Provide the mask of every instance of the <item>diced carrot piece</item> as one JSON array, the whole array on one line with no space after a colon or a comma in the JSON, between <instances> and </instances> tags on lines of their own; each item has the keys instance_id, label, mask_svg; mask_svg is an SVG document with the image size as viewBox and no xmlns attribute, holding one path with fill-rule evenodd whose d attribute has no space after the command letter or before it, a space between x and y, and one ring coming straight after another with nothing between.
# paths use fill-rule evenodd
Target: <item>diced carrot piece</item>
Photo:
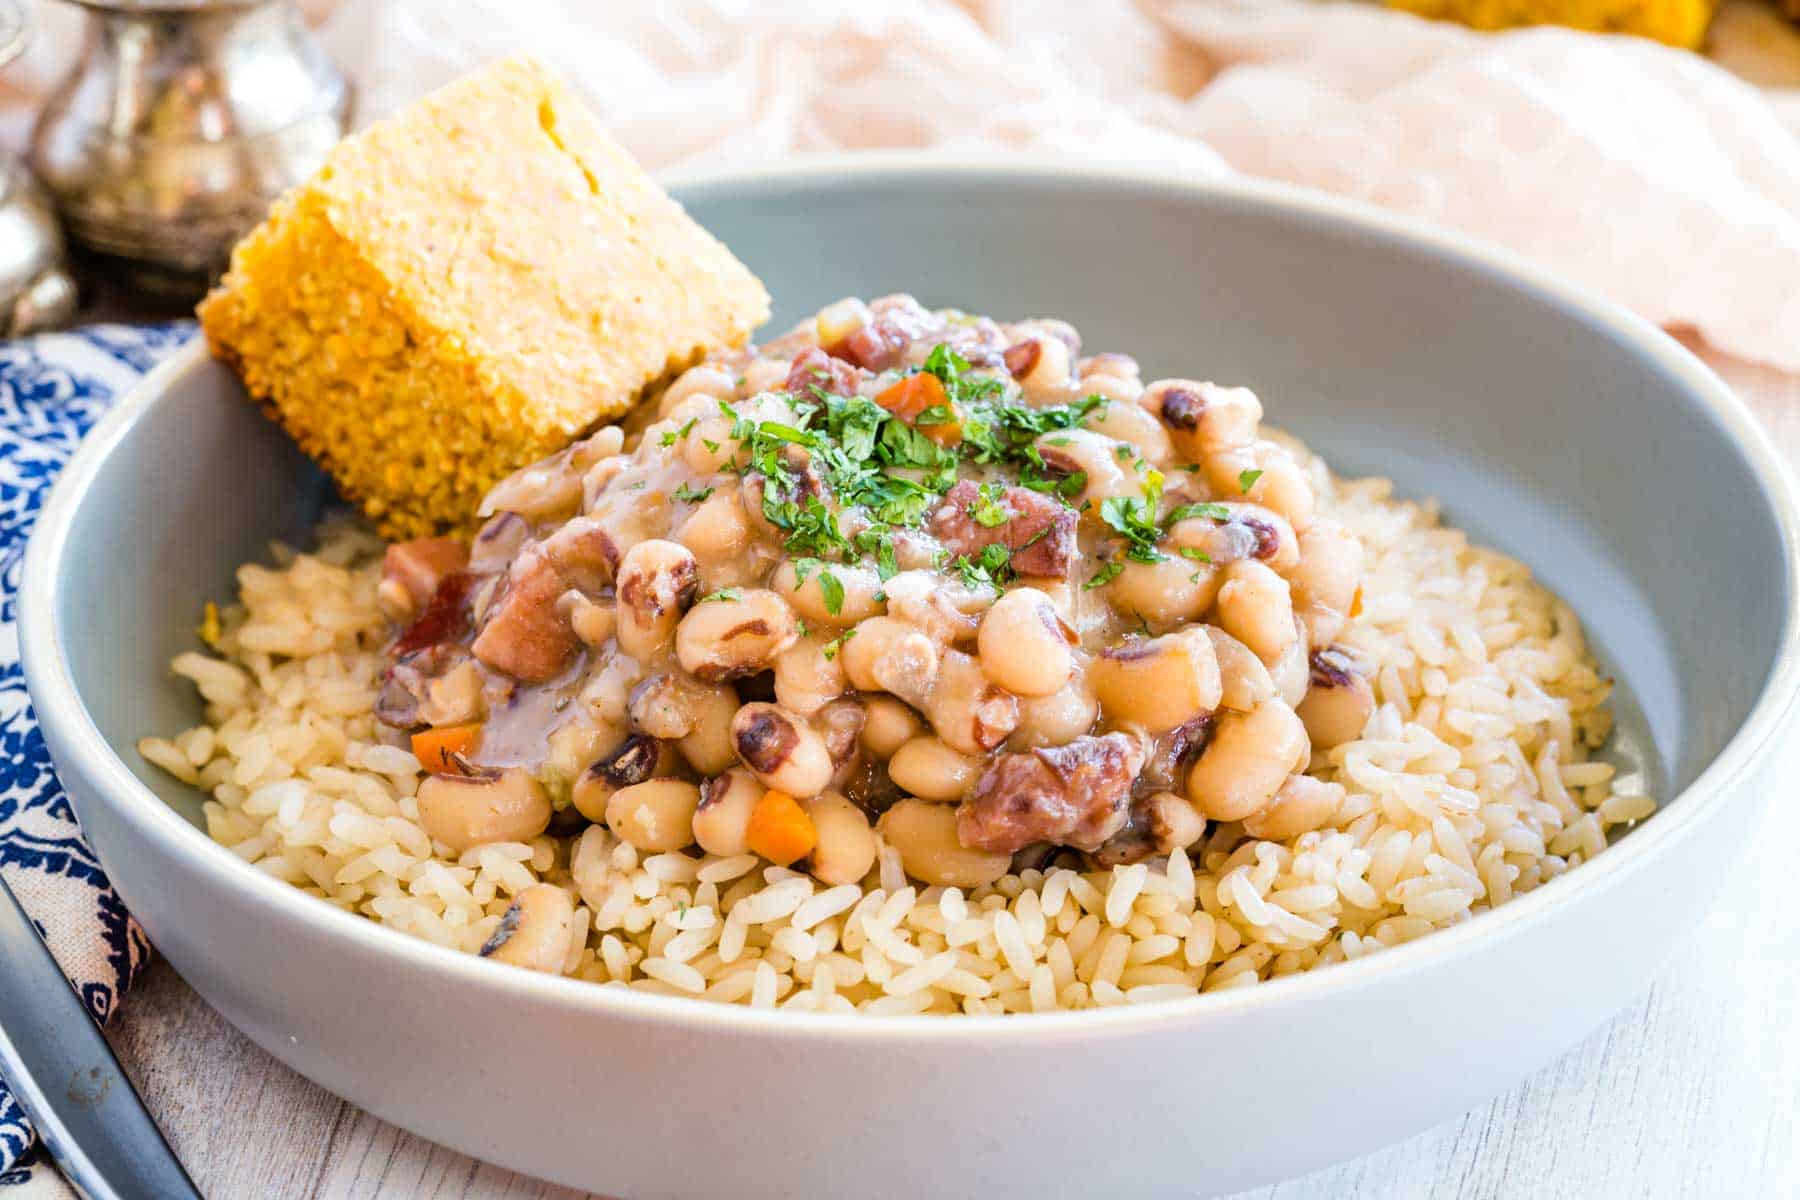
<instances>
[{"instance_id":1,"label":"diced carrot piece","mask_svg":"<svg viewBox=\"0 0 1800 1200\"><path fill-rule=\"evenodd\" d=\"M412 735L411 746L414 755L426 770L436 773L448 773L458 770L452 755L466 755L472 752L479 740L482 726L479 722L433 728Z\"/></svg>"},{"instance_id":2,"label":"diced carrot piece","mask_svg":"<svg viewBox=\"0 0 1800 1200\"><path fill-rule=\"evenodd\" d=\"M817 844L817 833L812 819L792 795L772 789L765 792L753 809L747 828L747 842L749 849L777 865L786 866L807 855Z\"/></svg>"},{"instance_id":3,"label":"diced carrot piece","mask_svg":"<svg viewBox=\"0 0 1800 1200\"><path fill-rule=\"evenodd\" d=\"M948 398L941 382L935 375L919 372L902 378L878 394L875 398L877 404L910 424L923 412L932 406L948 404Z\"/></svg>"},{"instance_id":4,"label":"diced carrot piece","mask_svg":"<svg viewBox=\"0 0 1800 1200\"><path fill-rule=\"evenodd\" d=\"M1351 606L1347 615L1353 619L1359 617L1363 610L1363 590L1359 583L1353 595Z\"/></svg>"},{"instance_id":5,"label":"diced carrot piece","mask_svg":"<svg viewBox=\"0 0 1800 1200\"><path fill-rule=\"evenodd\" d=\"M920 433L941 446L955 445L962 440L962 425L950 404L942 383L935 375L922 372L904 377L874 397L877 404L918 429ZM940 406L951 409L951 419L919 424L917 419L930 409Z\"/></svg>"}]
</instances>

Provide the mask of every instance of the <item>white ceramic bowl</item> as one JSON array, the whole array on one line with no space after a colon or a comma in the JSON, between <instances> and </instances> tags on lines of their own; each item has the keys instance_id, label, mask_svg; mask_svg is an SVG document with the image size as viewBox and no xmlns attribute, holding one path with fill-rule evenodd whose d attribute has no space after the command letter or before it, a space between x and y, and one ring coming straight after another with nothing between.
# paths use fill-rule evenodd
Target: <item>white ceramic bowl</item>
<instances>
[{"instance_id":1,"label":"white ceramic bowl","mask_svg":"<svg viewBox=\"0 0 1800 1200\"><path fill-rule=\"evenodd\" d=\"M157 371L96 429L57 487L30 547L21 602L27 677L47 741L94 847L157 947L225 1017L294 1069L385 1119L471 1154L539 1176L620 1196L1196 1194L1251 1186L1369 1150L1453 1115L1550 1061L1640 990L1696 924L1772 781L1771 743L1794 725L1796 520L1786 473L1743 407L1693 359L1657 331L1492 252L1338 202L1276 188L1193 186L1140 176L865 159L682 184L678 194L766 279L787 320L841 294L905 290L982 312L1067 316L1097 345L1137 354L1149 373L1205 375L1258 387L1274 421L1301 434L1348 472L1392 474L1405 493L1442 495L1452 519L1525 560L1583 614L1603 658L1622 680L1620 748L1661 788L1666 807L1591 863L1469 923L1361 961L1182 1003L1095 1012L981 1020L769 1013L621 992L460 956L350 916L258 873L196 829L199 798L135 756L134 739L190 724L198 702L166 669L204 599L229 595L232 568L306 528L326 495L320 480L197 346Z\"/></svg>"}]
</instances>

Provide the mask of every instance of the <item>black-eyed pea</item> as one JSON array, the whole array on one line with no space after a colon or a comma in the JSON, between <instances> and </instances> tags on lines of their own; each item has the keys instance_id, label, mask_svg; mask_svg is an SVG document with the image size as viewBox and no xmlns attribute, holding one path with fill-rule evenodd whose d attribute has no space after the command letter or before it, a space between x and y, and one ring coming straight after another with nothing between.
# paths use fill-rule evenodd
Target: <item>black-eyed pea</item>
<instances>
[{"instance_id":1,"label":"black-eyed pea","mask_svg":"<svg viewBox=\"0 0 1800 1200\"><path fill-rule=\"evenodd\" d=\"M798 625L792 609L776 592L753 587L706 597L687 612L675 630L676 655L683 668L698 679L712 681L742 678L772 667L779 656L798 640Z\"/></svg>"},{"instance_id":2,"label":"black-eyed pea","mask_svg":"<svg viewBox=\"0 0 1800 1200\"><path fill-rule=\"evenodd\" d=\"M478 516L486 518L502 511L517 513L529 519L536 520L568 515L583 499L581 475L571 468L565 456L559 455L524 467L494 485L484 497L477 511Z\"/></svg>"},{"instance_id":3,"label":"black-eyed pea","mask_svg":"<svg viewBox=\"0 0 1800 1200\"><path fill-rule=\"evenodd\" d=\"M1256 504L1227 501L1209 503L1205 515L1190 517L1174 523L1169 528L1165 545L1173 554L1221 568L1241 559L1253 558L1284 574L1299 561L1298 539L1291 524L1278 513ZM1182 556L1182 550L1190 550L1203 557Z\"/></svg>"},{"instance_id":4,"label":"black-eyed pea","mask_svg":"<svg viewBox=\"0 0 1800 1200\"><path fill-rule=\"evenodd\" d=\"M885 761L891 759L901 746L924 731L923 721L913 709L902 701L888 696L872 696L864 700L865 719L860 736L865 750L876 760Z\"/></svg>"},{"instance_id":5,"label":"black-eyed pea","mask_svg":"<svg viewBox=\"0 0 1800 1200\"><path fill-rule=\"evenodd\" d=\"M578 593L573 593L574 598L569 604L569 615L572 628L578 638L588 647L595 648L602 646L613 637L616 627L616 614L613 606L587 597Z\"/></svg>"},{"instance_id":6,"label":"black-eyed pea","mask_svg":"<svg viewBox=\"0 0 1800 1200\"><path fill-rule=\"evenodd\" d=\"M874 833L864 812L839 793L827 791L804 805L812 819L817 841L810 855L810 873L821 882L833 886L856 883L866 876L874 864L876 849Z\"/></svg>"},{"instance_id":7,"label":"black-eyed pea","mask_svg":"<svg viewBox=\"0 0 1800 1200\"><path fill-rule=\"evenodd\" d=\"M1312 484L1297 461L1285 448L1268 441L1258 441L1249 448L1250 464L1234 473L1229 480L1213 483L1225 495L1237 495L1282 515L1297 531L1307 528L1313 519L1315 500Z\"/></svg>"},{"instance_id":8,"label":"black-eyed pea","mask_svg":"<svg viewBox=\"0 0 1800 1200\"><path fill-rule=\"evenodd\" d=\"M1024 699L1019 702L1019 722L1008 744L1016 750L1063 745L1092 731L1100 712L1099 701L1087 680L1085 669L1078 669L1066 686L1050 696Z\"/></svg>"},{"instance_id":9,"label":"black-eyed pea","mask_svg":"<svg viewBox=\"0 0 1800 1200\"><path fill-rule=\"evenodd\" d=\"M1247 646L1216 626L1204 625L1203 629L1211 642L1219 668L1221 684L1220 707L1237 711L1248 711L1276 695L1275 685L1268 668Z\"/></svg>"},{"instance_id":10,"label":"black-eyed pea","mask_svg":"<svg viewBox=\"0 0 1800 1200\"><path fill-rule=\"evenodd\" d=\"M899 853L906 874L927 884L971 888L995 882L1008 872L1012 859L1008 853L967 849L958 839L956 809L952 806L908 797L895 803L882 816L876 826L884 841Z\"/></svg>"},{"instance_id":11,"label":"black-eyed pea","mask_svg":"<svg viewBox=\"0 0 1800 1200\"><path fill-rule=\"evenodd\" d=\"M1341 784L1319 780L1302 774L1294 774L1289 777L1266 807L1243 820L1244 831L1252 837L1275 841L1284 841L1322 827L1331 821L1346 795L1345 788Z\"/></svg>"},{"instance_id":12,"label":"black-eyed pea","mask_svg":"<svg viewBox=\"0 0 1800 1200\"><path fill-rule=\"evenodd\" d=\"M1071 382L1073 362L1068 344L1059 337L1034 333L1007 347L1003 356L1007 370L1020 385L1029 400L1059 400Z\"/></svg>"},{"instance_id":13,"label":"black-eyed pea","mask_svg":"<svg viewBox=\"0 0 1800 1200\"><path fill-rule=\"evenodd\" d=\"M842 642L821 634L812 634L795 642L776 659L774 667L775 700L784 708L808 716L816 713L850 689L842 662Z\"/></svg>"},{"instance_id":14,"label":"black-eyed pea","mask_svg":"<svg viewBox=\"0 0 1800 1200\"><path fill-rule=\"evenodd\" d=\"M895 785L905 792L922 799L941 802L958 800L975 786L985 766L985 760L954 750L937 737L926 735L913 738L900 746L888 761L888 773Z\"/></svg>"},{"instance_id":15,"label":"black-eyed pea","mask_svg":"<svg viewBox=\"0 0 1800 1200\"><path fill-rule=\"evenodd\" d=\"M574 905L569 893L556 885L541 883L526 888L516 896L502 917L499 925L480 949L479 956L512 965L551 974L561 974L570 946Z\"/></svg>"},{"instance_id":16,"label":"black-eyed pea","mask_svg":"<svg viewBox=\"0 0 1800 1200\"><path fill-rule=\"evenodd\" d=\"M613 833L640 851L661 852L680 850L694 841L694 819L699 801L699 788L694 784L680 779L656 778L620 789L609 798L606 807L606 823Z\"/></svg>"},{"instance_id":17,"label":"black-eyed pea","mask_svg":"<svg viewBox=\"0 0 1800 1200\"><path fill-rule=\"evenodd\" d=\"M1218 625L1247 646L1267 664L1276 662L1299 638L1289 585L1285 579L1258 560L1240 560L1227 567L1215 604Z\"/></svg>"},{"instance_id":18,"label":"black-eyed pea","mask_svg":"<svg viewBox=\"0 0 1800 1200\"><path fill-rule=\"evenodd\" d=\"M1119 610L1162 626L1195 621L1214 604L1220 585L1220 570L1212 564L1172 553L1155 564L1124 560L1121 570L1106 587L1106 597Z\"/></svg>"},{"instance_id":19,"label":"black-eyed pea","mask_svg":"<svg viewBox=\"0 0 1800 1200\"><path fill-rule=\"evenodd\" d=\"M1326 751L1360 737L1375 708L1375 697L1368 679L1357 668L1353 659L1338 647L1327 647L1311 655L1308 690L1297 709L1315 746Z\"/></svg>"},{"instance_id":20,"label":"black-eyed pea","mask_svg":"<svg viewBox=\"0 0 1800 1200\"><path fill-rule=\"evenodd\" d=\"M552 805L540 783L522 768L509 768L492 775L429 775L420 783L416 795L420 824L431 838L458 853L480 845L505 841L526 841L543 833L550 823Z\"/></svg>"},{"instance_id":21,"label":"black-eyed pea","mask_svg":"<svg viewBox=\"0 0 1800 1200\"><path fill-rule=\"evenodd\" d=\"M575 808L589 821L598 824L606 821L606 805L619 789L645 782L655 777L665 756L663 744L656 739L642 734L632 734L588 766L576 779L571 790L571 798Z\"/></svg>"},{"instance_id":22,"label":"black-eyed pea","mask_svg":"<svg viewBox=\"0 0 1800 1200\"><path fill-rule=\"evenodd\" d=\"M692 724L687 734L680 737L676 744L685 760L700 774L711 775L727 769L737 761L731 727L740 702L733 688L725 683L693 688Z\"/></svg>"},{"instance_id":23,"label":"black-eyed pea","mask_svg":"<svg viewBox=\"0 0 1800 1200\"><path fill-rule=\"evenodd\" d=\"M1047 596L1033 588L1019 588L1004 593L986 613L978 630L978 656L982 671L994 684L1023 698L1050 695L1065 686L1073 669L1072 647L1080 640L1058 615Z\"/></svg>"},{"instance_id":24,"label":"black-eyed pea","mask_svg":"<svg viewBox=\"0 0 1800 1200\"><path fill-rule=\"evenodd\" d=\"M1310 752L1305 729L1296 713L1282 701L1271 699L1247 713L1227 712L1220 714L1206 748L1190 769L1186 783L1186 794L1204 816L1217 821L1240 821L1267 805L1292 771L1305 767Z\"/></svg>"},{"instance_id":25,"label":"black-eyed pea","mask_svg":"<svg viewBox=\"0 0 1800 1200\"><path fill-rule=\"evenodd\" d=\"M738 758L766 787L782 791L798 799L817 795L830 784L835 768L824 740L802 717L774 704L755 702L741 706L732 723L732 734Z\"/></svg>"},{"instance_id":26,"label":"black-eyed pea","mask_svg":"<svg viewBox=\"0 0 1800 1200\"><path fill-rule=\"evenodd\" d=\"M939 670L939 653L932 640L911 623L894 617L876 616L859 622L846 640L841 643L837 657L849 682L859 690L887 692L912 705L920 706L924 704Z\"/></svg>"},{"instance_id":27,"label":"black-eyed pea","mask_svg":"<svg viewBox=\"0 0 1800 1200\"><path fill-rule=\"evenodd\" d=\"M747 833L751 815L765 789L749 771L741 767L734 767L706 781L702 788L700 800L693 820L694 840L708 853L724 858L748 853Z\"/></svg>"},{"instance_id":28,"label":"black-eyed pea","mask_svg":"<svg viewBox=\"0 0 1800 1200\"><path fill-rule=\"evenodd\" d=\"M992 749L1006 739L1018 725L1018 698L991 683L975 658L956 650L948 650L943 655L929 694L921 707L938 736L948 745L965 754L978 755Z\"/></svg>"},{"instance_id":29,"label":"black-eyed pea","mask_svg":"<svg viewBox=\"0 0 1800 1200\"><path fill-rule=\"evenodd\" d=\"M717 413L717 400L730 401L735 395L735 376L715 365L701 364L686 370L671 383L662 396L659 411L665 415L674 413L677 407L698 397L713 401L705 410Z\"/></svg>"},{"instance_id":30,"label":"black-eyed pea","mask_svg":"<svg viewBox=\"0 0 1800 1200\"><path fill-rule=\"evenodd\" d=\"M1339 523L1328 518L1317 518L1300 536L1300 559L1287 573L1292 590L1294 606L1306 627L1308 643L1324 647L1337 637L1347 623L1360 581L1364 554L1361 542Z\"/></svg>"},{"instance_id":31,"label":"black-eyed pea","mask_svg":"<svg viewBox=\"0 0 1800 1200\"><path fill-rule=\"evenodd\" d=\"M695 730L700 710L699 692L702 686L679 676L674 672L664 672L649 677L634 685L630 691L628 709L632 728L637 732L660 739L671 740L685 738Z\"/></svg>"},{"instance_id":32,"label":"black-eyed pea","mask_svg":"<svg viewBox=\"0 0 1800 1200\"><path fill-rule=\"evenodd\" d=\"M1149 384L1140 403L1163 420L1177 452L1189 462L1203 462L1212 451L1246 445L1255 440L1263 412L1257 397L1246 388L1226 388L1215 384L1182 379L1164 379Z\"/></svg>"},{"instance_id":33,"label":"black-eyed pea","mask_svg":"<svg viewBox=\"0 0 1800 1200\"><path fill-rule=\"evenodd\" d=\"M623 556L617 579L617 624L615 635L621 651L644 663L669 647L683 613L695 598L698 580L697 564L693 554L680 544L662 539L651 539L634 544Z\"/></svg>"},{"instance_id":34,"label":"black-eyed pea","mask_svg":"<svg viewBox=\"0 0 1800 1200\"><path fill-rule=\"evenodd\" d=\"M1185 849L1197 843L1204 834L1206 827L1206 819L1188 799L1170 792L1158 792L1145 802L1155 853L1166 856L1177 849Z\"/></svg>"},{"instance_id":35,"label":"black-eyed pea","mask_svg":"<svg viewBox=\"0 0 1800 1200\"><path fill-rule=\"evenodd\" d=\"M810 568L802 581L795 560L790 558L779 563L768 585L811 625L853 625L880 614L883 602L876 597L882 593L882 582L875 569L835 564ZM828 577L835 585L826 582Z\"/></svg>"},{"instance_id":36,"label":"black-eyed pea","mask_svg":"<svg viewBox=\"0 0 1800 1200\"><path fill-rule=\"evenodd\" d=\"M1275 687L1275 696L1296 710L1307 694L1310 684L1310 670L1308 646L1296 619L1296 636L1293 643L1269 668L1270 677Z\"/></svg>"},{"instance_id":37,"label":"black-eyed pea","mask_svg":"<svg viewBox=\"0 0 1800 1200\"><path fill-rule=\"evenodd\" d=\"M1138 472L1132 465L1133 452L1121 457L1119 450L1120 444L1110 437L1090 430L1078 428L1047 433L1039 437L1034 444L1046 465L1063 476L1084 476L1084 483L1080 493L1068 499L1079 508L1088 501L1095 511L1106 498L1141 495L1142 483Z\"/></svg>"},{"instance_id":38,"label":"black-eyed pea","mask_svg":"<svg viewBox=\"0 0 1800 1200\"><path fill-rule=\"evenodd\" d=\"M1131 401L1135 399L1138 390L1134 384L1118 401L1098 406L1083 419L1082 427L1132 447L1137 455L1154 465L1163 465L1174 455L1173 446L1167 428L1146 410ZM1088 394L1109 394L1084 380L1083 385Z\"/></svg>"},{"instance_id":39,"label":"black-eyed pea","mask_svg":"<svg viewBox=\"0 0 1800 1200\"><path fill-rule=\"evenodd\" d=\"M751 540L750 526L735 487L725 486L718 488L689 514L676 533L682 544L689 548L704 569L731 562L744 554Z\"/></svg>"},{"instance_id":40,"label":"black-eyed pea","mask_svg":"<svg viewBox=\"0 0 1800 1200\"><path fill-rule=\"evenodd\" d=\"M1135 725L1153 733L1164 733L1218 707L1222 690L1219 668L1209 637L1197 627L1154 638L1131 638L1106 649L1089 665L1088 678L1104 710L1117 723Z\"/></svg>"}]
</instances>

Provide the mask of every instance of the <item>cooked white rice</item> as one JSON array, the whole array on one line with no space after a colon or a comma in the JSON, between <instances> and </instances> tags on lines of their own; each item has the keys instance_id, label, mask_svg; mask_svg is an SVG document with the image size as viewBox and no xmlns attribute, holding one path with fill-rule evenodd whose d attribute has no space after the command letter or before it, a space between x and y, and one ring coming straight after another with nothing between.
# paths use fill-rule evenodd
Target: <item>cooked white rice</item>
<instances>
[{"instance_id":1,"label":"cooked white rice","mask_svg":"<svg viewBox=\"0 0 1800 1200\"><path fill-rule=\"evenodd\" d=\"M239 603L222 612L213 655L183 653L173 664L204 696L206 722L171 739L144 738L143 757L213 796L204 806L210 835L260 870L348 910L445 946L476 953L519 891L542 880L568 888L578 903L564 973L605 985L759 1006L872 1013L1013 1013L1157 1001L1240 986L1368 954L1460 922L1533 888L1606 848L1609 831L1650 815L1651 798L1615 788L1614 767L1589 757L1610 732L1609 681L1598 674L1573 613L1516 563L1438 524L1435 507L1392 501L1386 480L1360 480L1321 492L1321 505L1363 539L1368 555L1361 614L1341 638L1374 665L1378 709L1363 738L1334 748L1313 771L1348 788L1348 798L1329 826L1282 843L1247 838L1238 824L1214 826L1192 852L1106 871L1028 870L972 892L910 886L886 847L863 885L831 887L749 856L642 855L601 828L439 855L418 822L413 795L423 774L410 752L382 743L373 714L385 628L375 598L381 543L362 530L328 521L314 555L276 547L274 567L242 567Z\"/></svg>"}]
</instances>

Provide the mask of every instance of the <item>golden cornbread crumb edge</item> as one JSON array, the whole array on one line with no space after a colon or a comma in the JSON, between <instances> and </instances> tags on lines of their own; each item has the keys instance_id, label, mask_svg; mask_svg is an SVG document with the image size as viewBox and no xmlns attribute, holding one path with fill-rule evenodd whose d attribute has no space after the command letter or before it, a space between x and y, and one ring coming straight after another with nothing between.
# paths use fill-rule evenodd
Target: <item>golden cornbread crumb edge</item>
<instances>
[{"instance_id":1,"label":"golden cornbread crumb edge","mask_svg":"<svg viewBox=\"0 0 1800 1200\"><path fill-rule=\"evenodd\" d=\"M628 410L644 389L718 348L743 344L769 314L769 297L756 278L654 183L548 68L528 57L497 61L338 144L317 176L283 198L234 251L229 272L198 310L212 352L235 367L249 392L389 538L469 528L481 496L498 479Z\"/></svg>"}]
</instances>

